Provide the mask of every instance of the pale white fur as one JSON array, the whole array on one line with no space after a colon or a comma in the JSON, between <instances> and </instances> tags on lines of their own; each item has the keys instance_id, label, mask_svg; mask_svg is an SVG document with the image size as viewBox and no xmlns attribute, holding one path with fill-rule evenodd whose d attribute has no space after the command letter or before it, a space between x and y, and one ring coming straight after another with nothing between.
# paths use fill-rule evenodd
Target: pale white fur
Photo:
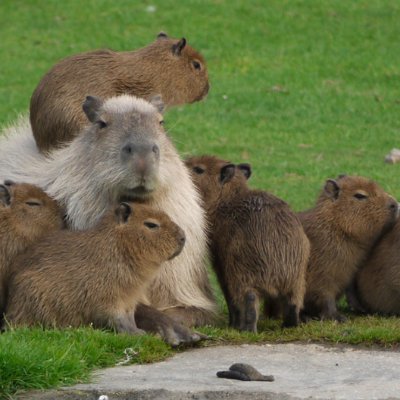
<instances>
[{"instance_id":1,"label":"pale white fur","mask_svg":"<svg viewBox=\"0 0 400 400\"><path fill-rule=\"evenodd\" d=\"M0 141L0 180L9 179L18 182L25 182L35 184L42 188L65 208L72 229L86 229L93 226L110 206L117 201L117 193L113 191L112 184L107 176L109 165L94 171L89 165L85 165L85 152L82 148L83 136L82 132L68 147L53 151L47 158L38 152L27 117L22 117L17 123L6 129ZM170 140L164 134L159 138L160 156L160 173L158 186L147 203L167 213L173 221L183 229L186 235L186 243L181 255L163 264L160 273L152 285L149 295L150 302L156 307L162 309L178 306L188 306L201 308L210 311L214 311L215 306L213 301L205 295L198 283L207 279L206 259L207 251L205 230L206 226L204 211L202 210L200 197L190 178L189 173ZM142 113L157 112L154 106L146 101L132 96L125 95L109 99L104 104L104 110L111 112L124 113L134 109ZM89 181L96 184L87 185Z\"/></svg>"}]
</instances>

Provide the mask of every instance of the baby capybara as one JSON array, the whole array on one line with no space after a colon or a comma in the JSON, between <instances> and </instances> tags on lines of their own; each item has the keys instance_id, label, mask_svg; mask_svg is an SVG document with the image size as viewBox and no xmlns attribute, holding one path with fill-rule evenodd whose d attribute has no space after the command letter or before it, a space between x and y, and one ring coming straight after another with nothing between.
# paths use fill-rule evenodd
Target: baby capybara
<instances>
[{"instance_id":1,"label":"baby capybara","mask_svg":"<svg viewBox=\"0 0 400 400\"><path fill-rule=\"evenodd\" d=\"M6 289L6 281L10 264L18 254L22 253L32 244L51 232L56 231L61 229L63 224L61 212L56 202L36 186L28 184L16 184L10 181L5 181L5 183L0 185L0 317L2 314L4 305Z\"/></svg>"},{"instance_id":2,"label":"baby capybara","mask_svg":"<svg viewBox=\"0 0 400 400\"><path fill-rule=\"evenodd\" d=\"M342 175L335 179L327 180L314 208L298 214L311 244L310 260L307 271L307 284L305 300L305 315L310 316L341 321L345 320L344 316L337 311L336 302L353 279L358 269L382 234L392 227L397 218L398 212L397 202L373 181L363 177Z\"/></svg>"},{"instance_id":3,"label":"baby capybara","mask_svg":"<svg viewBox=\"0 0 400 400\"><path fill-rule=\"evenodd\" d=\"M134 51L117 52L109 50L99 50L71 56L60 61L43 77L33 93L30 105L30 121L37 146L42 151L47 152L52 149L72 140L82 129L87 122L81 107L82 100L88 93L105 99L123 94L128 94L149 100L156 95L161 95L166 106L171 106L198 101L206 96L209 89L208 74L205 61L201 54L188 45L185 39L173 39L162 33L158 35L157 40L145 47Z\"/></svg>"},{"instance_id":4,"label":"baby capybara","mask_svg":"<svg viewBox=\"0 0 400 400\"><path fill-rule=\"evenodd\" d=\"M383 236L366 261L359 270L356 277L356 290L358 299L365 311L390 315L400 315L400 221L399 219L392 230Z\"/></svg>"},{"instance_id":5,"label":"baby capybara","mask_svg":"<svg viewBox=\"0 0 400 400\"><path fill-rule=\"evenodd\" d=\"M259 312L259 301L270 297L282 299L285 303L284 318L284 326L294 326L298 324L299 312L303 306L303 299L305 288L305 275L309 254L309 242L298 218L284 201L264 191L252 190L248 187L247 180L251 174L250 164L235 164L211 156L191 157L186 162L203 197L206 211L209 221L209 242L213 264L228 305L231 326L243 330L256 331Z\"/></svg>"},{"instance_id":6,"label":"baby capybara","mask_svg":"<svg viewBox=\"0 0 400 400\"><path fill-rule=\"evenodd\" d=\"M82 232L60 231L48 236L24 254L18 256L11 268L11 276L9 284L9 295L6 307L6 320L13 325L30 325L40 324L47 327L76 327L93 323L94 327L112 327L119 332L140 333L134 318L136 304L142 299L147 287L158 271L161 263L178 255L182 249L185 241L185 234L166 214L141 204L121 203L117 208L107 213L95 228Z\"/></svg>"}]
</instances>

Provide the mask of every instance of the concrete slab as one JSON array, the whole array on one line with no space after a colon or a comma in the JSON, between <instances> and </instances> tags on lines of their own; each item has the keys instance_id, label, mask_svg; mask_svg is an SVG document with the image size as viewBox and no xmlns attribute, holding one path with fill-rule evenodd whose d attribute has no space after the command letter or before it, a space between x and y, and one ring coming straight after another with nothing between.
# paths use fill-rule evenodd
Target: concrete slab
<instances>
[{"instance_id":1,"label":"concrete slab","mask_svg":"<svg viewBox=\"0 0 400 400\"><path fill-rule=\"evenodd\" d=\"M106 396L101 400L134 399L184 400L189 399L231 399L252 400L264 399L279 400L308 399L379 400L400 399L400 353L393 351L366 350L349 347L329 347L313 344L268 344L259 346L253 345L213 347L191 350L181 353L166 361L153 364L111 368L100 371L94 375L93 383L77 385L61 391L43 392L39 394L31 394L25 399L91 399L98 400L101 395ZM217 378L215 372L226 369L236 361L251 364L263 374L274 375L275 382L247 382Z\"/></svg>"}]
</instances>

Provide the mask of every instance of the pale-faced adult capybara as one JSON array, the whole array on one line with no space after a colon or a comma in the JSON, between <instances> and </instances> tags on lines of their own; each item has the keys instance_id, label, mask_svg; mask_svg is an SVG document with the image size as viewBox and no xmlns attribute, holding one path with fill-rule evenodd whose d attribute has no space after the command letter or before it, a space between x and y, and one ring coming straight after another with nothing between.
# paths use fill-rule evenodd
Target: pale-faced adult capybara
<instances>
[{"instance_id":1,"label":"pale-faced adult capybara","mask_svg":"<svg viewBox=\"0 0 400 400\"><path fill-rule=\"evenodd\" d=\"M206 96L209 89L208 74L205 61L201 54L188 45L184 38L180 40L169 38L164 34L160 34L156 41L145 47L134 51L117 52L109 50L101 50L83 53L66 58L57 63L41 80L32 96L30 106L30 120L34 136L39 149L46 152L72 140L75 135L79 133L86 123L86 118L81 108L82 100L88 93L105 99L122 94L130 94L148 100L157 94L161 95L165 104L171 106L198 101Z\"/></svg>"},{"instance_id":2,"label":"pale-faced adult capybara","mask_svg":"<svg viewBox=\"0 0 400 400\"><path fill-rule=\"evenodd\" d=\"M39 240L47 234L61 229L63 225L62 216L61 212L55 201L52 199L38 187L28 184L16 184L10 181L5 181L0 187L0 320L4 309L5 300L7 289L6 282L8 277L9 267L17 255L24 252L27 248Z\"/></svg>"},{"instance_id":3,"label":"pale-faced adult capybara","mask_svg":"<svg viewBox=\"0 0 400 400\"><path fill-rule=\"evenodd\" d=\"M364 261L375 244L384 233L394 225L398 214L398 205L394 198L389 195L373 181L363 177L342 175L335 179L327 180L314 208L298 214L311 244L311 252L309 265L307 270L305 304L305 315L327 319L342 321L346 318L337 311L336 302L351 282L360 266Z\"/></svg>"},{"instance_id":4,"label":"pale-faced adult capybara","mask_svg":"<svg viewBox=\"0 0 400 400\"><path fill-rule=\"evenodd\" d=\"M356 276L356 292L358 300L365 311L371 313L378 313L386 315L400 315L400 220L398 220L392 230L385 234L374 248L371 254L359 270Z\"/></svg>"},{"instance_id":5,"label":"pale-faced adult capybara","mask_svg":"<svg viewBox=\"0 0 400 400\"><path fill-rule=\"evenodd\" d=\"M256 331L259 312L259 300L271 297L283 300L285 305L284 318L284 326L296 326L299 321L299 313L302 308L305 288L305 274L309 256L310 246L299 219L284 201L264 191L252 190L248 187L247 180L252 172L249 164L235 164L211 156L187 158L186 165L192 172L193 179L203 196L205 207L210 224L209 233L209 243L213 264L228 305L231 326L243 330Z\"/></svg>"},{"instance_id":6,"label":"pale-faced adult capybara","mask_svg":"<svg viewBox=\"0 0 400 400\"><path fill-rule=\"evenodd\" d=\"M135 334L144 332L137 328L134 315L137 303L143 299L146 289L158 271L162 262L173 258L179 254L184 246L185 238L184 232L163 212L157 211L146 205L121 203L117 208L104 215L96 227L85 231L77 231L63 230L47 236L23 254L19 255L11 266L11 277L9 283L9 292L5 314L7 322L14 326L27 326L40 325L46 327L76 327L91 324L95 327L113 327L119 332Z\"/></svg>"},{"instance_id":7,"label":"pale-faced adult capybara","mask_svg":"<svg viewBox=\"0 0 400 400\"><path fill-rule=\"evenodd\" d=\"M136 314L139 326L146 319L146 331L154 323L158 324L162 334L171 332L172 319L165 316L166 314L189 325L200 325L212 321L215 305L209 282L206 265L207 251L204 212L200 204L200 197L186 169L170 139L164 132L160 98L153 99L153 104L133 96L124 95L102 101L98 98L88 97L83 107L90 123L68 146L54 151L48 156L39 153L29 127L24 125L12 127L0 141L0 178L4 176L14 180L34 183L41 187L63 207L70 227L76 230L84 230L95 226L105 212L122 199L140 200L153 207L163 211L185 231L187 241L185 247L179 256L163 264L148 293L150 304L165 314L157 313L148 321L149 308L138 307Z\"/></svg>"}]
</instances>

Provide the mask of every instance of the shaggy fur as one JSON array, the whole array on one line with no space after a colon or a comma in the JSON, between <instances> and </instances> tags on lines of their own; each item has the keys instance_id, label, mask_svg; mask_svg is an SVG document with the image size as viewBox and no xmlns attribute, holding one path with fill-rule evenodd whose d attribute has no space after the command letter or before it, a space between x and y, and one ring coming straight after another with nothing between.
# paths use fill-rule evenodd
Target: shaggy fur
<instances>
[{"instance_id":1,"label":"shaggy fur","mask_svg":"<svg viewBox=\"0 0 400 400\"><path fill-rule=\"evenodd\" d=\"M165 105L170 106L198 101L205 97L209 88L207 69L203 57L186 43L185 39L178 40L169 38L161 33L155 42L139 50L126 52L116 52L109 50L101 50L74 55L59 62L43 77L32 95L30 107L30 119L35 139L40 150L46 152L71 140L82 128L87 121L81 109L82 98L89 93L104 98L125 94L131 94L148 100L156 94L161 94Z\"/></svg>"},{"instance_id":2,"label":"shaggy fur","mask_svg":"<svg viewBox=\"0 0 400 400\"><path fill-rule=\"evenodd\" d=\"M145 205L122 203L118 208L107 213L95 228L81 232L63 230L47 236L24 254L19 255L11 267L11 278L9 284L9 294L6 310L6 320L12 325L25 325L30 326L39 324L43 326L74 327L91 324L96 327L114 327L118 332L139 333L134 317L134 312L148 285L157 273L161 263L178 255L186 241L183 231L164 213L156 211Z\"/></svg>"},{"instance_id":3,"label":"shaggy fur","mask_svg":"<svg viewBox=\"0 0 400 400\"><path fill-rule=\"evenodd\" d=\"M179 257L164 263L149 293L149 302L159 309L168 310L174 316L184 314L184 322L197 325L210 322L215 308L206 268L207 253L204 212L200 205L200 199L187 171L175 148L165 133L162 124L160 99L155 99L156 107L132 96L125 95L106 100L103 104L99 99L91 98L85 102L87 115L91 122L68 146L52 152L48 157L43 156L36 147L29 127L24 124L10 127L0 142L0 177L33 183L41 187L64 207L71 228L81 230L93 227L110 207L122 198L138 199L167 214L186 232L187 244Z\"/></svg>"},{"instance_id":4,"label":"shaggy fur","mask_svg":"<svg viewBox=\"0 0 400 400\"><path fill-rule=\"evenodd\" d=\"M230 316L230 325L238 329L256 331L259 309L259 300L269 297L282 299L286 306L284 317L284 326L294 326L298 324L300 311L302 307L305 288L305 275L310 249L310 245L299 220L284 201L266 192L248 189L247 181L252 171L248 164L235 165L212 156L191 157L185 162L192 172L194 181L202 193L210 224L209 239L213 263L228 305Z\"/></svg>"}]
</instances>

